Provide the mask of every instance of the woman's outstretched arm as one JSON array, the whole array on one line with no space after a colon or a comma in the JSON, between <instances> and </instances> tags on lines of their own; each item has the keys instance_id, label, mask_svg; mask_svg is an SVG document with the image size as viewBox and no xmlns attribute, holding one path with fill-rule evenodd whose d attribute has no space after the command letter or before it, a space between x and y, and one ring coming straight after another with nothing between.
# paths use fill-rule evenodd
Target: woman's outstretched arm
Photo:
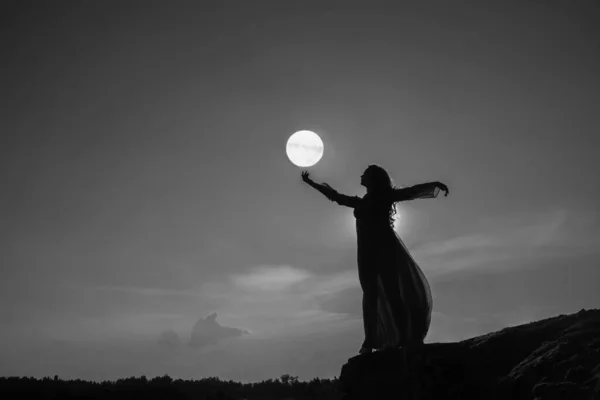
<instances>
[{"instance_id":1,"label":"woman's outstretched arm","mask_svg":"<svg viewBox=\"0 0 600 400\"><path fill-rule=\"evenodd\" d=\"M428 182L404 188L394 189L393 194L393 201L402 201L411 200L419 198L433 198L438 196L440 190L444 191L446 196L448 196L449 191L448 187L444 184L440 182Z\"/></svg>"},{"instance_id":2,"label":"woman's outstretched arm","mask_svg":"<svg viewBox=\"0 0 600 400\"><path fill-rule=\"evenodd\" d=\"M303 171L301 175L303 181L311 186L320 192L324 195L330 200L347 207L356 208L361 198L357 196L350 196L338 193L338 192L326 183L320 184L315 182L309 177L309 173L307 171Z\"/></svg>"}]
</instances>

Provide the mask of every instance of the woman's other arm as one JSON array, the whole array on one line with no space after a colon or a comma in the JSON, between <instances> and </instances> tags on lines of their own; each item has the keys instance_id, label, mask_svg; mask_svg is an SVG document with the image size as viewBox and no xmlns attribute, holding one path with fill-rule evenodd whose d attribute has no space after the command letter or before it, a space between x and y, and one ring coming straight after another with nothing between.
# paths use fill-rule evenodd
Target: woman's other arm
<instances>
[{"instance_id":1,"label":"woman's other arm","mask_svg":"<svg viewBox=\"0 0 600 400\"><path fill-rule=\"evenodd\" d=\"M327 184L325 183L320 184L315 182L309 177L309 173L307 171L303 171L301 175L303 181L327 197L330 201L334 201L340 205L353 208L357 207L360 200L359 196L350 196L338 193L337 191Z\"/></svg>"},{"instance_id":2,"label":"woman's other arm","mask_svg":"<svg viewBox=\"0 0 600 400\"><path fill-rule=\"evenodd\" d=\"M393 196L393 201L402 201L411 200L419 198L434 198L439 194L440 190L445 192L445 196L448 196L449 192L448 187L444 184L440 182L428 182L404 188L394 189Z\"/></svg>"}]
</instances>

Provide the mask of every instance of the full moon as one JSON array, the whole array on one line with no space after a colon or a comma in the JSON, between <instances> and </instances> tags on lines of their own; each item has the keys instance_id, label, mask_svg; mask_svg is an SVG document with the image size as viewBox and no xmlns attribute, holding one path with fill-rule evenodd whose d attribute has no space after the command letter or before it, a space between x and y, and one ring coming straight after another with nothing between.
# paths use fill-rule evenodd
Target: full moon
<instances>
[{"instance_id":1,"label":"full moon","mask_svg":"<svg viewBox=\"0 0 600 400\"><path fill-rule=\"evenodd\" d=\"M287 156L294 165L301 167L309 167L315 165L321 158L323 154L323 142L317 134L311 131L306 130L302 130L291 135L287 142L286 149Z\"/></svg>"}]
</instances>

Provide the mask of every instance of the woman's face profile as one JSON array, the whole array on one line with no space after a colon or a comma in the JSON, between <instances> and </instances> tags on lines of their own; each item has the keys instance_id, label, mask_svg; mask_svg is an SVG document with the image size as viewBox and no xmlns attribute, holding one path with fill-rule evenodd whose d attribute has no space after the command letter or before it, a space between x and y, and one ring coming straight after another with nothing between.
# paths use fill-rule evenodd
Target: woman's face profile
<instances>
[{"instance_id":1,"label":"woman's face profile","mask_svg":"<svg viewBox=\"0 0 600 400\"><path fill-rule=\"evenodd\" d=\"M365 170L361 176L361 182L360 180L361 185L366 187L370 185L371 179L371 172L368 168L367 170Z\"/></svg>"}]
</instances>

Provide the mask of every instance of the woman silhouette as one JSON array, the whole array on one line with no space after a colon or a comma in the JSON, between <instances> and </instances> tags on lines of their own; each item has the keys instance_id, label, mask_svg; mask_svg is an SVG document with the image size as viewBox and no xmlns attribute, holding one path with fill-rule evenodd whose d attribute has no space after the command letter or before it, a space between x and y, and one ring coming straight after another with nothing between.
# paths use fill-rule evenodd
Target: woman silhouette
<instances>
[{"instance_id":1,"label":"woman silhouette","mask_svg":"<svg viewBox=\"0 0 600 400\"><path fill-rule=\"evenodd\" d=\"M326 183L320 184L314 182L306 171L301 174L303 181L319 191L332 201L344 206L353 208L356 220L357 242L357 255L359 279L363 292L363 318L365 338L359 353L368 353L375 349L388 349L422 344L430 325L432 306L432 298L430 288L425 276L393 228L396 202L405 201L419 198L432 198L437 196L441 189L448 196L448 187L440 182L430 182L404 188L395 188L386 170L379 165L369 165L361 177L361 185L366 187L367 193L362 197L340 194Z\"/></svg>"}]
</instances>

